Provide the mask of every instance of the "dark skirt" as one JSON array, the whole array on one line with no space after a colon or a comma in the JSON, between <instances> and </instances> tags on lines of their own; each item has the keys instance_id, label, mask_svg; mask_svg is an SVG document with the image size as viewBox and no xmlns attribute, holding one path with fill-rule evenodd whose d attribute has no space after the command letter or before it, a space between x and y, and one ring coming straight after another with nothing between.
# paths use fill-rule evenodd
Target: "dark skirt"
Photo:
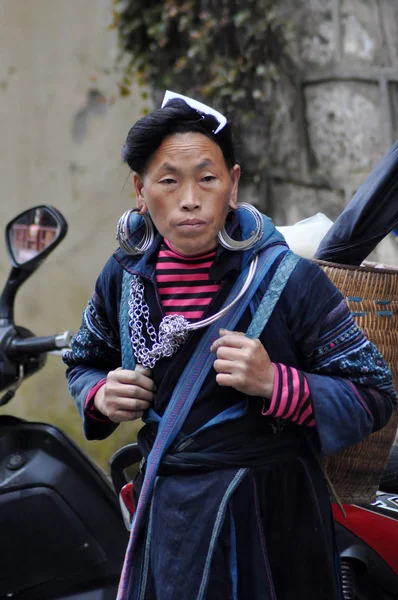
<instances>
[{"instance_id":1,"label":"dark skirt","mask_svg":"<svg viewBox=\"0 0 398 600\"><path fill-rule=\"evenodd\" d=\"M311 449L304 442L290 444L267 457L267 464L246 468L193 469L166 468L158 477L145 529L134 557L128 597L134 600L341 600L340 576L328 490L319 463Z\"/></svg>"}]
</instances>

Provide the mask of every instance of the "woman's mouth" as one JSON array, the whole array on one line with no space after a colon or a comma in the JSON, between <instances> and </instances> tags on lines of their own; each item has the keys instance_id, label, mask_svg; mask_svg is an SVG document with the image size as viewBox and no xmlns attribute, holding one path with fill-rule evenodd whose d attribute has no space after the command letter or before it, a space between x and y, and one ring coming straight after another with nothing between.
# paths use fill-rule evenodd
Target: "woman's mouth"
<instances>
[{"instance_id":1,"label":"woman's mouth","mask_svg":"<svg viewBox=\"0 0 398 600\"><path fill-rule=\"evenodd\" d=\"M178 226L179 227L191 229L198 229L205 225L206 223L207 222L197 219L188 219L179 223Z\"/></svg>"}]
</instances>

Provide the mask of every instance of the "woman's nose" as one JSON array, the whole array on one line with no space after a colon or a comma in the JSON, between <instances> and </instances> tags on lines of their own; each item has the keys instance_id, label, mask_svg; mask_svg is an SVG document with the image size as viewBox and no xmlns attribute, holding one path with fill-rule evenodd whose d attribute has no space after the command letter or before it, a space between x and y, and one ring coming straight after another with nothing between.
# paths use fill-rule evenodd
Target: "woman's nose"
<instances>
[{"instance_id":1,"label":"woman's nose","mask_svg":"<svg viewBox=\"0 0 398 600\"><path fill-rule=\"evenodd\" d=\"M200 201L198 191L194 186L189 186L183 187L185 188L181 190L182 194L180 203L182 210L192 210L200 206Z\"/></svg>"}]
</instances>

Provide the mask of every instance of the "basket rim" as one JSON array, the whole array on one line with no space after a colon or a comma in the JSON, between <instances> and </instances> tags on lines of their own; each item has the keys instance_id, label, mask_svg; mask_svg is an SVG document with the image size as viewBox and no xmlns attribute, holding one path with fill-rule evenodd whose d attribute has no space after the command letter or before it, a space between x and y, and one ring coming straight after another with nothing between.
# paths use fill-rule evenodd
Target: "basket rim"
<instances>
[{"instance_id":1,"label":"basket rim","mask_svg":"<svg viewBox=\"0 0 398 600\"><path fill-rule=\"evenodd\" d=\"M398 276L398 266L389 265L386 267L379 267L368 265L349 265L320 260L313 258L312 261L320 266L336 268L343 270L352 271L367 272L377 274L388 274Z\"/></svg>"}]
</instances>

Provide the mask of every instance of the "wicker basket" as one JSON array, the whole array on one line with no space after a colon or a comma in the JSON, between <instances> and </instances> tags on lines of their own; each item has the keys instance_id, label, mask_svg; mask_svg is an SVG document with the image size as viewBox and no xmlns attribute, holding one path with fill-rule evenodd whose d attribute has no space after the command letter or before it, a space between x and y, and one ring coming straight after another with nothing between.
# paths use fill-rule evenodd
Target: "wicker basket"
<instances>
[{"instance_id":1,"label":"wicker basket","mask_svg":"<svg viewBox=\"0 0 398 600\"><path fill-rule=\"evenodd\" d=\"M321 261L315 261L325 272L333 283L343 294L356 321L365 334L379 349L390 366L393 376L395 389L398 389L398 268L354 267L334 264ZM368 503L374 500L398 427L398 411L395 411L388 424L381 430L371 435L364 441L343 451L337 455L328 458L325 462L326 470L338 496L343 503Z\"/></svg>"}]
</instances>

